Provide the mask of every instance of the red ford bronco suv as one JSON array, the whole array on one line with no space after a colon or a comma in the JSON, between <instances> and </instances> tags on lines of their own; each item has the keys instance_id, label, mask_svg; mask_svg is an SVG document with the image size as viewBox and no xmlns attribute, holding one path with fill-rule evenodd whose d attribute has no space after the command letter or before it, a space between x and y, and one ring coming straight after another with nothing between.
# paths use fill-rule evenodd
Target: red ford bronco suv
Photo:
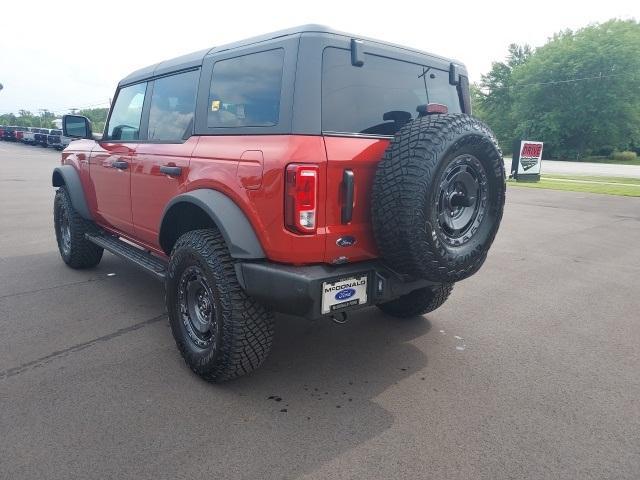
<instances>
[{"instance_id":1,"label":"red ford bronco suv","mask_svg":"<svg viewBox=\"0 0 640 480\"><path fill-rule=\"evenodd\" d=\"M503 157L489 128L471 115L468 76L463 64L428 53L309 25L198 52L137 70L119 83L103 135L93 136L89 119L69 114L63 118L64 135L78 139L63 150L62 164L53 171L55 232L62 259L74 269L97 266L105 249L147 270L165 283L167 312L177 345L190 369L209 381L224 381L256 369L265 360L273 341L273 311L311 318L331 317L344 322L347 312L373 304L389 315L402 318L424 314L444 304L455 283L475 273L483 263L501 222L505 197Z\"/></svg>"}]
</instances>

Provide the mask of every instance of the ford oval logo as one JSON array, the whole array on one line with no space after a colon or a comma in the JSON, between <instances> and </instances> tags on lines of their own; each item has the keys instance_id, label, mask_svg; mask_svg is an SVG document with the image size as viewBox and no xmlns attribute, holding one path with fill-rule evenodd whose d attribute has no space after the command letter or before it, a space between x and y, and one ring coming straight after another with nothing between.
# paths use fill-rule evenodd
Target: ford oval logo
<instances>
[{"instance_id":1,"label":"ford oval logo","mask_svg":"<svg viewBox=\"0 0 640 480\"><path fill-rule=\"evenodd\" d=\"M345 236L338 238L336 241L337 246L343 247L347 247L352 246L356 244L356 238L352 236Z\"/></svg>"},{"instance_id":2,"label":"ford oval logo","mask_svg":"<svg viewBox=\"0 0 640 480\"><path fill-rule=\"evenodd\" d=\"M355 295L356 291L355 289L351 288L347 288L337 292L335 295L335 299L338 300L346 300L350 298Z\"/></svg>"}]
</instances>

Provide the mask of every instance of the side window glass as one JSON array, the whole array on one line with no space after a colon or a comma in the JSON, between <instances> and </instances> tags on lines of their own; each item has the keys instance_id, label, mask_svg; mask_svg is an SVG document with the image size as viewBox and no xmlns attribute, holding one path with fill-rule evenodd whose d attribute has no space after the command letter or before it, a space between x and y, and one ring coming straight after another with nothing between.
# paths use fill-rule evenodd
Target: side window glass
<instances>
[{"instance_id":1,"label":"side window glass","mask_svg":"<svg viewBox=\"0 0 640 480\"><path fill-rule=\"evenodd\" d=\"M148 132L148 140L173 141L179 141L188 137L192 133L195 106L197 85L199 77L199 71L192 71L161 78L155 80L151 99Z\"/></svg>"},{"instance_id":2,"label":"side window glass","mask_svg":"<svg viewBox=\"0 0 640 480\"><path fill-rule=\"evenodd\" d=\"M273 50L246 55L216 62L213 70L208 109L208 127L274 126L278 123L281 93L284 52L282 48Z\"/></svg>"},{"instance_id":3,"label":"side window glass","mask_svg":"<svg viewBox=\"0 0 640 480\"><path fill-rule=\"evenodd\" d=\"M147 83L141 83L122 88L118 93L115 104L112 111L107 131L107 139L124 141L139 140L139 131L142 112Z\"/></svg>"}]
</instances>

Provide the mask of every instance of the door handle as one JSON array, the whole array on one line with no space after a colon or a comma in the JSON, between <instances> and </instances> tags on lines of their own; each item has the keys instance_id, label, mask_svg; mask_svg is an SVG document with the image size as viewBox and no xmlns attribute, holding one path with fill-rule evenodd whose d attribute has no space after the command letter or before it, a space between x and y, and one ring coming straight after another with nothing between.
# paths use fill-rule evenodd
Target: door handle
<instances>
[{"instance_id":1,"label":"door handle","mask_svg":"<svg viewBox=\"0 0 640 480\"><path fill-rule=\"evenodd\" d=\"M181 167L164 165L160 167L160 172L170 176L172 176L176 177L181 175L182 169Z\"/></svg>"},{"instance_id":2,"label":"door handle","mask_svg":"<svg viewBox=\"0 0 640 480\"><path fill-rule=\"evenodd\" d=\"M127 169L129 165L128 162L124 161L115 161L111 163L112 167L121 170L125 170Z\"/></svg>"},{"instance_id":3,"label":"door handle","mask_svg":"<svg viewBox=\"0 0 640 480\"><path fill-rule=\"evenodd\" d=\"M344 170L343 175L342 189L343 203L341 211L341 223L344 224L351 222L353 214L354 192L354 174L352 170Z\"/></svg>"}]
</instances>

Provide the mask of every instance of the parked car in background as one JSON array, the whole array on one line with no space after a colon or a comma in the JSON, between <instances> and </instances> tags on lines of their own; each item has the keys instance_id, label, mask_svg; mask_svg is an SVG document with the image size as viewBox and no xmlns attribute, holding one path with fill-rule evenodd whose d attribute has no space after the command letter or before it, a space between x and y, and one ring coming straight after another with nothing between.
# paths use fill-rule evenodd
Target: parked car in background
<instances>
[{"instance_id":1,"label":"parked car in background","mask_svg":"<svg viewBox=\"0 0 640 480\"><path fill-rule=\"evenodd\" d=\"M0 125L0 140L3 140L4 130L6 127L4 125Z\"/></svg>"},{"instance_id":2,"label":"parked car in background","mask_svg":"<svg viewBox=\"0 0 640 480\"><path fill-rule=\"evenodd\" d=\"M35 135L39 130L39 128L33 127L32 127L30 131L25 133L23 136L23 143L30 145L34 145L35 143Z\"/></svg>"},{"instance_id":3,"label":"parked car in background","mask_svg":"<svg viewBox=\"0 0 640 480\"><path fill-rule=\"evenodd\" d=\"M48 144L48 138L47 138L50 132L50 129L42 128L35 134L34 143L35 145L39 145L42 146L46 148Z\"/></svg>"},{"instance_id":4,"label":"parked car in background","mask_svg":"<svg viewBox=\"0 0 640 480\"><path fill-rule=\"evenodd\" d=\"M50 131L50 132L47 136L47 146L55 148L61 150L61 142L62 130L58 130L54 129Z\"/></svg>"},{"instance_id":5,"label":"parked car in background","mask_svg":"<svg viewBox=\"0 0 640 480\"><path fill-rule=\"evenodd\" d=\"M21 141L25 144L29 145L33 145L35 142L35 133L38 129L34 127L29 127L27 131L26 129L23 133Z\"/></svg>"},{"instance_id":6,"label":"parked car in background","mask_svg":"<svg viewBox=\"0 0 640 480\"><path fill-rule=\"evenodd\" d=\"M17 141L23 142L24 136L24 134L30 131L30 127L22 126L17 128L15 134L16 138L16 142Z\"/></svg>"},{"instance_id":7,"label":"parked car in background","mask_svg":"<svg viewBox=\"0 0 640 480\"><path fill-rule=\"evenodd\" d=\"M19 127L13 126L5 126L3 130L3 140L8 141L15 141L16 139L16 134L15 136L16 129Z\"/></svg>"}]
</instances>

